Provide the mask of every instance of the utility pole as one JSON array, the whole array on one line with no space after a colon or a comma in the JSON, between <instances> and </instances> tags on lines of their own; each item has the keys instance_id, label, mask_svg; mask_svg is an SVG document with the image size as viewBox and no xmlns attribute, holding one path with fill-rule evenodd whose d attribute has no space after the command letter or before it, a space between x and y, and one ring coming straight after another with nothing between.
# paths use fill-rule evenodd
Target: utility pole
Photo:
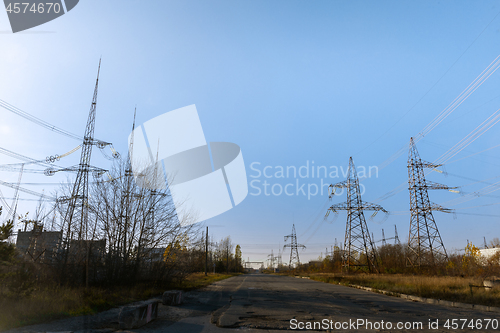
<instances>
[{"instance_id":1,"label":"utility pole","mask_svg":"<svg viewBox=\"0 0 500 333\"><path fill-rule=\"evenodd\" d=\"M207 276L208 266L208 226L206 227L205 244L205 276Z\"/></svg>"},{"instance_id":2,"label":"utility pole","mask_svg":"<svg viewBox=\"0 0 500 333\"><path fill-rule=\"evenodd\" d=\"M307 248L306 247L305 245L299 244L297 242L297 238L295 229L295 225L293 224L292 230L292 234L288 235L284 237L285 243L288 239L292 239L290 243L284 245L283 249L289 247L291 248L291 251L289 265L290 270L292 267L292 263L295 262L297 266L300 265L300 262L298 250L299 247L303 249Z\"/></svg>"},{"instance_id":3,"label":"utility pole","mask_svg":"<svg viewBox=\"0 0 500 333\"><path fill-rule=\"evenodd\" d=\"M347 210L347 218L342 268L343 266L348 271L352 268L358 268L367 267L371 271L378 271L376 254L374 245L367 226L363 211L366 210L381 211L388 213L384 208L379 205L362 201L358 176L351 156L349 160L348 176L346 180L329 186L329 197L332 198L337 188L347 188L347 201L342 203L332 205L328 210L326 216L331 212L337 213L338 210ZM363 259L362 254L366 256L366 261Z\"/></svg>"},{"instance_id":4,"label":"utility pole","mask_svg":"<svg viewBox=\"0 0 500 333\"><path fill-rule=\"evenodd\" d=\"M432 211L436 211L451 212L451 210L430 202L428 194L428 189L450 189L455 188L425 180L424 168L429 168L434 169L442 165L428 162L422 161L419 155L415 144L412 137L410 143L408 161L408 170L410 201L410 210L411 214L407 255L407 264L414 267L427 266L433 266L437 263L446 260L448 257L436 223L433 216Z\"/></svg>"},{"instance_id":5,"label":"utility pole","mask_svg":"<svg viewBox=\"0 0 500 333\"><path fill-rule=\"evenodd\" d=\"M229 274L229 244L227 244L227 249L226 253L227 257L227 274Z\"/></svg>"},{"instance_id":6,"label":"utility pole","mask_svg":"<svg viewBox=\"0 0 500 333\"><path fill-rule=\"evenodd\" d=\"M387 245L384 232L384 229L382 229L382 246L386 246Z\"/></svg>"},{"instance_id":7,"label":"utility pole","mask_svg":"<svg viewBox=\"0 0 500 333\"><path fill-rule=\"evenodd\" d=\"M484 249L487 249L488 248L487 243L485 237L484 238Z\"/></svg>"}]
</instances>

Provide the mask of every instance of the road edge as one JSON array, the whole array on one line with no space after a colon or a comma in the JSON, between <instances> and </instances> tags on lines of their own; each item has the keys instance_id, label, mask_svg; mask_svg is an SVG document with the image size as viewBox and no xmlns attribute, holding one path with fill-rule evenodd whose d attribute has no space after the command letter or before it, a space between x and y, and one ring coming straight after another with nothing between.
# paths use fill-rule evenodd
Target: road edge
<instances>
[{"instance_id":1,"label":"road edge","mask_svg":"<svg viewBox=\"0 0 500 333\"><path fill-rule=\"evenodd\" d=\"M481 305L465 303L455 302L437 299L428 298L411 295L398 293L357 285L353 285L349 284L348 286L353 288L360 289L376 293L380 293L385 295L390 296L398 297L412 301L445 306L457 308L471 309L483 311L494 312L500 312L500 307L496 307Z\"/></svg>"}]
</instances>

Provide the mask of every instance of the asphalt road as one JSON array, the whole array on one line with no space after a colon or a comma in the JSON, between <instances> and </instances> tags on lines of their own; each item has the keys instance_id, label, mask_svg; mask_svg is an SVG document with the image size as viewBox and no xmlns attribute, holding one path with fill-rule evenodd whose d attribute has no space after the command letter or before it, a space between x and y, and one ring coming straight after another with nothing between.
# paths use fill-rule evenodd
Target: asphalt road
<instances>
[{"instance_id":1,"label":"asphalt road","mask_svg":"<svg viewBox=\"0 0 500 333\"><path fill-rule=\"evenodd\" d=\"M213 333L238 331L247 332L279 332L279 330L298 330L303 327L306 331L359 332L500 332L500 312L485 312L420 303L366 291L299 278L258 274L250 274L231 278L213 284L204 289L187 293L183 305L174 307L160 305L158 318L144 327L128 332L147 333L171 332L176 333ZM100 333L116 331L109 322L117 310L111 310L96 316L67 319L49 324L37 325L15 330L9 332L52 332L63 331L84 332L83 328L101 329ZM489 329L484 329L488 319L495 320L499 325L496 330L491 328L495 322L491 320ZM481 319L482 329L476 328ZM448 321L450 328L443 326ZM468 327L472 321L474 328Z\"/></svg>"}]
</instances>

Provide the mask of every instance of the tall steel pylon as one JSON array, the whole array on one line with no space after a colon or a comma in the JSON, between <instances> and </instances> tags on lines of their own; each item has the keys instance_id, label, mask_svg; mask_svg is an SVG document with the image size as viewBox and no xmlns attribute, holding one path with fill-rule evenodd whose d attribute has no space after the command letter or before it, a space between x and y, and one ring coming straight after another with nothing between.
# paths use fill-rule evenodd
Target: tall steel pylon
<instances>
[{"instance_id":1,"label":"tall steel pylon","mask_svg":"<svg viewBox=\"0 0 500 333\"><path fill-rule=\"evenodd\" d=\"M271 258L267 260L269 260L270 261L271 269L275 270L274 269L274 265L276 258L273 253L273 250L272 250L270 255L267 256Z\"/></svg>"},{"instance_id":2,"label":"tall steel pylon","mask_svg":"<svg viewBox=\"0 0 500 333\"><path fill-rule=\"evenodd\" d=\"M387 244L384 232L384 229L382 229L382 246L386 246Z\"/></svg>"},{"instance_id":3,"label":"tall steel pylon","mask_svg":"<svg viewBox=\"0 0 500 333\"><path fill-rule=\"evenodd\" d=\"M99 65L95 87L82 145L82 151L79 165L64 170L70 171L77 171L77 175L72 192L71 197L60 200L69 202L65 218L67 225L67 246L69 246L69 240L73 231L73 227L76 227L77 240L87 239L88 215L89 208L88 197L89 173L92 172L100 174L107 171L90 165L91 154L93 145L100 147L109 143L94 140L93 136L94 134L96 110L98 87L99 76L101 61L99 61Z\"/></svg>"},{"instance_id":4,"label":"tall steel pylon","mask_svg":"<svg viewBox=\"0 0 500 333\"><path fill-rule=\"evenodd\" d=\"M123 211L121 215L123 219L122 226L123 224L123 243L122 247L123 257L125 261L128 259L129 251L127 247L127 233L128 233L131 211L131 202L133 194L132 192L133 176L132 166L133 154L134 133L135 127L136 113L136 109L135 107L131 135L129 145L129 155L124 172L125 180L125 190L124 197L121 199L124 200L124 204L122 207ZM141 249L138 248L139 253Z\"/></svg>"},{"instance_id":5,"label":"tall steel pylon","mask_svg":"<svg viewBox=\"0 0 500 333\"><path fill-rule=\"evenodd\" d=\"M329 191L330 199L335 193L335 189L340 188L347 188L347 201L342 203L332 205L327 211L327 215L331 212L337 213L338 210L347 210L347 218L342 266L349 271L352 267L357 268L367 267L371 271L378 271L377 264L377 257L374 244L370 236L364 215L363 210L381 211L388 213L384 208L379 205L362 201L360 190L359 181L352 157L350 157L349 162L348 176L346 180L329 186Z\"/></svg>"},{"instance_id":6,"label":"tall steel pylon","mask_svg":"<svg viewBox=\"0 0 500 333\"><path fill-rule=\"evenodd\" d=\"M292 268L292 264L295 262L298 265L296 266L300 265L300 262L298 250L299 247L305 249L306 247L305 245L299 244L297 242L297 238L295 229L295 225L293 224L292 230L292 234L285 236L284 237L285 242L289 239L291 239L290 243L284 245L283 249L290 247L291 249L290 259L289 264L289 268Z\"/></svg>"},{"instance_id":7,"label":"tall steel pylon","mask_svg":"<svg viewBox=\"0 0 500 333\"><path fill-rule=\"evenodd\" d=\"M396 245L401 244L399 238L397 230L397 226L395 225L394 224L395 230L394 245Z\"/></svg>"},{"instance_id":8,"label":"tall steel pylon","mask_svg":"<svg viewBox=\"0 0 500 333\"><path fill-rule=\"evenodd\" d=\"M450 189L455 188L425 180L425 175L424 168L436 168L442 165L428 162L422 161L420 157L412 137L409 145L408 170L410 201L410 210L411 214L407 255L407 265L416 267L425 266L432 266L448 258L445 247L442 240L436 223L433 216L432 211L436 211L451 212L451 210L430 202L428 194L428 189Z\"/></svg>"}]
</instances>

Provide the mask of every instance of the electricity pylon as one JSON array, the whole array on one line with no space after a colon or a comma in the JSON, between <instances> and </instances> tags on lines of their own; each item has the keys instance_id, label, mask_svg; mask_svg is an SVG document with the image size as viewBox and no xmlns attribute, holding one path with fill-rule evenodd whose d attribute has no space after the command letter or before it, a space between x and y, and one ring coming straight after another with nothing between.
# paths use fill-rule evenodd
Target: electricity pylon
<instances>
[{"instance_id":1,"label":"electricity pylon","mask_svg":"<svg viewBox=\"0 0 500 333\"><path fill-rule=\"evenodd\" d=\"M428 194L428 189L452 189L457 187L451 187L425 180L425 175L424 168L430 168L434 169L442 165L428 162L422 161L419 155L415 144L412 137L409 145L408 168L409 185L410 201L410 210L411 214L407 255L407 265L416 267L425 266L432 266L448 258L445 247L442 240L436 223L433 216L432 211L436 211L451 212L451 210L430 202Z\"/></svg>"},{"instance_id":2,"label":"electricity pylon","mask_svg":"<svg viewBox=\"0 0 500 333\"><path fill-rule=\"evenodd\" d=\"M398 236L397 227L398 226L394 225L395 227L395 234L394 241L394 245L401 244Z\"/></svg>"},{"instance_id":3,"label":"electricity pylon","mask_svg":"<svg viewBox=\"0 0 500 333\"><path fill-rule=\"evenodd\" d=\"M271 269L274 270L274 265L276 257L274 256L273 251L274 250L272 250L270 255L267 256L271 258L269 259L270 261Z\"/></svg>"},{"instance_id":4,"label":"electricity pylon","mask_svg":"<svg viewBox=\"0 0 500 333\"><path fill-rule=\"evenodd\" d=\"M101 143L93 139L95 124L96 108L100 67L100 61L99 65L95 87L82 145L82 151L79 165L69 168L67 168L78 172L75 181L71 196L66 199L69 203L65 219L67 226L67 237L69 241L73 225L75 226L78 240L86 239L88 223L88 212L89 208L88 197L89 173L92 172L99 174L106 171L90 165L92 146Z\"/></svg>"},{"instance_id":5,"label":"electricity pylon","mask_svg":"<svg viewBox=\"0 0 500 333\"><path fill-rule=\"evenodd\" d=\"M356 268L367 267L371 271L378 271L375 248L368 229L363 212L364 210L381 211L388 213L384 208L379 205L362 201L360 190L359 181L352 157L350 157L347 180L329 186L329 192L330 198L334 195L336 188L347 188L347 201L342 203L332 205L327 212L327 216L331 211L335 213L339 210L347 210L347 219L342 266L349 271L352 267Z\"/></svg>"},{"instance_id":6,"label":"electricity pylon","mask_svg":"<svg viewBox=\"0 0 500 333\"><path fill-rule=\"evenodd\" d=\"M283 248L291 247L291 251L289 264L289 268L292 268L292 263L295 262L297 266L300 265L300 262L298 250L299 247L305 249L306 247L305 245L299 244L297 242L297 238L295 229L295 225L293 224L292 230L292 234L285 236L284 237L285 242L290 238L292 239L291 240L289 244L285 244Z\"/></svg>"},{"instance_id":7,"label":"electricity pylon","mask_svg":"<svg viewBox=\"0 0 500 333\"><path fill-rule=\"evenodd\" d=\"M129 157L124 171L125 181L125 192L123 197L124 203L122 206L123 211L121 215L123 228L123 244L122 248L123 254L123 258L126 262L128 259L130 246L127 247L127 234L129 230L130 217L131 213L131 202L133 194L132 192L133 176L132 166L133 156L133 151L134 135L136 115L136 109L135 107L131 135L129 145ZM139 247L137 250L139 255L141 250ZM131 246L132 242L129 241Z\"/></svg>"}]
</instances>

